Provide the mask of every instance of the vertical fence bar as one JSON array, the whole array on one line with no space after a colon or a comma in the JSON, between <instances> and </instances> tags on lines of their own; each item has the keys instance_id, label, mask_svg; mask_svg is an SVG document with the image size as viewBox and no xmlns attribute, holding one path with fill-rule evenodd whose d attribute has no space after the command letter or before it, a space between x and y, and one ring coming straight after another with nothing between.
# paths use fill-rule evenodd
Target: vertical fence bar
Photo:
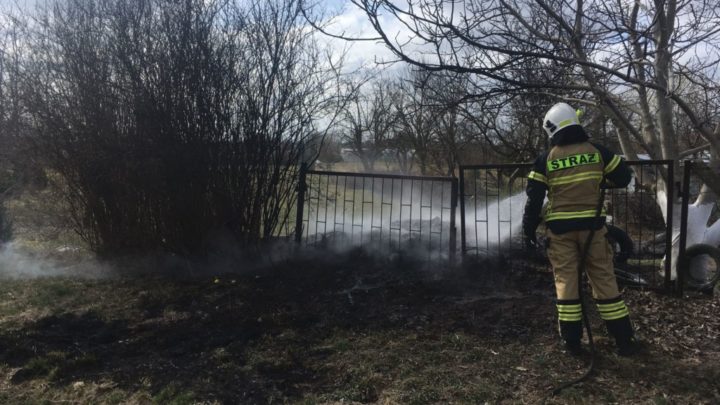
<instances>
[{"instance_id":1,"label":"vertical fence bar","mask_svg":"<svg viewBox=\"0 0 720 405\"><path fill-rule=\"evenodd\" d=\"M356 225L355 220L355 215L357 203L357 177L353 177L353 182L352 205L352 211L350 219L351 223L350 232L351 233L350 242L351 246L355 241L355 229ZM361 206L362 209L362 203ZM362 216L362 211L361 214Z\"/></svg>"},{"instance_id":2,"label":"vertical fence bar","mask_svg":"<svg viewBox=\"0 0 720 405\"><path fill-rule=\"evenodd\" d=\"M679 296L682 297L684 284L684 277L685 255L687 240L688 212L690 197L690 181L693 162L688 160L684 162L683 173L683 177L681 205L681 209L679 249L678 258L676 265L677 274L676 281L676 291Z\"/></svg>"},{"instance_id":3,"label":"vertical fence bar","mask_svg":"<svg viewBox=\"0 0 720 405\"><path fill-rule=\"evenodd\" d=\"M477 215L479 198L478 197L478 192L477 187L479 179L479 171L473 169L472 174L473 190L471 196L472 196L473 204L472 208L473 212L473 226L474 246L475 256L477 257L479 253L479 241L478 220Z\"/></svg>"},{"instance_id":4,"label":"vertical fence bar","mask_svg":"<svg viewBox=\"0 0 720 405\"><path fill-rule=\"evenodd\" d=\"M432 218L432 196L433 182L429 183L430 191L429 193L430 197L430 204L426 206L423 202L423 197L426 193L427 187L425 182L420 182L421 195L420 216L420 239L422 244L424 244L423 239L423 229L427 229L427 233L424 234L428 236L427 249L427 257L429 260L432 256L431 244L432 234L432 226L431 222ZM430 212L427 220L423 220L423 210L429 209Z\"/></svg>"},{"instance_id":5,"label":"vertical fence bar","mask_svg":"<svg viewBox=\"0 0 720 405\"><path fill-rule=\"evenodd\" d=\"M398 247L402 246L402 229L403 221L404 194L405 184L406 184L404 180L400 180L400 196L399 205L398 210L399 208L398 235Z\"/></svg>"},{"instance_id":6,"label":"vertical fence bar","mask_svg":"<svg viewBox=\"0 0 720 405\"><path fill-rule=\"evenodd\" d=\"M452 265L455 261L456 249L456 241L457 237L456 222L456 217L458 198L458 194L459 186L457 178L453 177L451 184L451 203L450 222L449 247L450 251L449 254L449 258ZM460 214L464 217L464 211Z\"/></svg>"},{"instance_id":7,"label":"vertical fence bar","mask_svg":"<svg viewBox=\"0 0 720 405\"><path fill-rule=\"evenodd\" d=\"M361 230L360 235L360 242L363 246L363 236L365 232L365 210L366 200L365 202L366 186L365 177L362 177L362 183L361 204L361 208L360 212L361 216L360 221L361 226L360 227Z\"/></svg>"},{"instance_id":8,"label":"vertical fence bar","mask_svg":"<svg viewBox=\"0 0 720 405\"><path fill-rule=\"evenodd\" d=\"M516 178L514 177L514 173L510 175L508 182L508 189L509 215L509 219L508 226L509 224L508 235L508 249L512 251L513 245L512 247L513 236L512 232L513 228L513 218L512 214L513 210L512 205L512 198L514 194L513 189L513 185Z\"/></svg>"},{"instance_id":9,"label":"vertical fence bar","mask_svg":"<svg viewBox=\"0 0 720 405\"><path fill-rule=\"evenodd\" d=\"M305 193L307 188L306 180L307 168L307 164L303 162L300 167L299 173L298 186L297 209L296 217L295 240L296 243L300 243L302 240L303 216L305 197Z\"/></svg>"},{"instance_id":10,"label":"vertical fence bar","mask_svg":"<svg viewBox=\"0 0 720 405\"><path fill-rule=\"evenodd\" d=\"M501 229L501 189L502 191L501 183L502 169L498 169L496 172L497 211L497 249L498 257L502 256ZM491 226L489 220L490 213L489 210L486 215L488 220L487 227Z\"/></svg>"},{"instance_id":11,"label":"vertical fence bar","mask_svg":"<svg viewBox=\"0 0 720 405\"><path fill-rule=\"evenodd\" d=\"M465 185L464 168L460 165L459 174L459 181L458 188L460 208L461 236L461 254L463 258L466 253L466 231L465 227L466 221L465 214L466 216L465 205Z\"/></svg>"},{"instance_id":12,"label":"vertical fence bar","mask_svg":"<svg viewBox=\"0 0 720 405\"><path fill-rule=\"evenodd\" d=\"M489 227L490 229L489 218L489 208L488 203L490 195L489 194L488 185L490 184L489 180L489 171L486 170L485 173L484 188L485 220L485 238L486 252L490 252L490 243L489 245L490 237L490 233ZM477 219L476 221L476 228L477 226Z\"/></svg>"},{"instance_id":13,"label":"vertical fence bar","mask_svg":"<svg viewBox=\"0 0 720 405\"><path fill-rule=\"evenodd\" d=\"M636 215L636 224L638 231L638 245L640 248L643 244L643 230L645 229L643 226L644 219L643 219L642 215ZM638 188L636 183L636 190L634 191L640 190L639 196L640 204L640 210L644 207L643 203L645 194L646 194L642 188ZM644 176L645 170L642 165L640 168L640 185L644 184Z\"/></svg>"},{"instance_id":14,"label":"vertical fence bar","mask_svg":"<svg viewBox=\"0 0 720 405\"><path fill-rule=\"evenodd\" d=\"M309 197L311 204L310 209L314 209L314 221L313 227L315 231L315 236L313 244L317 245L318 239L321 235L318 231L319 227L320 204L321 192L321 187L322 177L316 175L311 177ZM308 239L309 241L310 221L310 215L311 211L309 209L308 214ZM312 195L315 188L315 193L314 204Z\"/></svg>"},{"instance_id":15,"label":"vertical fence bar","mask_svg":"<svg viewBox=\"0 0 720 405\"><path fill-rule=\"evenodd\" d=\"M339 204L338 199L341 194L339 192L339 176L335 176L335 192L333 218L333 232L336 233L337 231L337 212L338 206Z\"/></svg>"},{"instance_id":16,"label":"vertical fence bar","mask_svg":"<svg viewBox=\"0 0 720 405\"><path fill-rule=\"evenodd\" d=\"M666 193L667 199L666 232L665 263L665 290L671 290L672 250L674 223L674 203L675 197L674 182L674 161L670 161L668 165L666 183Z\"/></svg>"}]
</instances>

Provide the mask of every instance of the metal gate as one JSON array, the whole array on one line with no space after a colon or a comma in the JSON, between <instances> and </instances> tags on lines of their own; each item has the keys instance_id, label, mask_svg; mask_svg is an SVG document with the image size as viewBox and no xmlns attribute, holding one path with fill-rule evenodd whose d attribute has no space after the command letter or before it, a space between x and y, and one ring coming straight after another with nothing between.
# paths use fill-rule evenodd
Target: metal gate
<instances>
[{"instance_id":1,"label":"metal gate","mask_svg":"<svg viewBox=\"0 0 720 405\"><path fill-rule=\"evenodd\" d=\"M392 251L408 251L428 259L453 259L456 248L456 227L458 184L457 178L320 171L302 169L300 175L295 239L297 243L341 249L359 247Z\"/></svg>"},{"instance_id":2,"label":"metal gate","mask_svg":"<svg viewBox=\"0 0 720 405\"><path fill-rule=\"evenodd\" d=\"M524 210L527 176L532 164L460 165L459 178L358 173L308 170L303 166L300 173L295 231L295 241L306 245L341 248L358 246L388 251L409 251L413 255L427 259L455 259L457 234L456 221L460 222L460 251L464 257L501 257L512 260L522 248L522 215ZM623 251L621 263L616 253L616 267L638 274L653 287L675 288L681 294L685 276L681 265L674 283L672 278L673 262L681 263L688 245L697 241L687 241L688 206L698 194L708 168L700 162L684 161L682 189L674 182L661 180L674 178L674 160L643 160L626 162L635 172L632 183L626 188L608 190L605 200L609 224L621 229L630 239L630 251ZM676 193L683 198L679 218L673 218ZM665 197L659 197L657 190L662 183L666 188ZM720 218L720 211L715 205L713 219Z\"/></svg>"},{"instance_id":3,"label":"metal gate","mask_svg":"<svg viewBox=\"0 0 720 405\"><path fill-rule=\"evenodd\" d=\"M461 232L461 251L464 256L513 258L522 248L522 216L526 199L525 189L532 164L497 164L487 165L460 166L459 186L461 214L460 228ZM673 197L661 202L655 192L663 177L673 179L673 161L654 161L649 160L628 162L636 174L628 188L607 190L606 205L608 213L608 223L622 229L632 240L632 252L623 258L621 265L638 274L651 285L669 287L671 283L672 239L671 227L665 224L672 224ZM667 195L673 196L673 185L671 180ZM668 216L666 221L663 214L663 207Z\"/></svg>"}]
</instances>

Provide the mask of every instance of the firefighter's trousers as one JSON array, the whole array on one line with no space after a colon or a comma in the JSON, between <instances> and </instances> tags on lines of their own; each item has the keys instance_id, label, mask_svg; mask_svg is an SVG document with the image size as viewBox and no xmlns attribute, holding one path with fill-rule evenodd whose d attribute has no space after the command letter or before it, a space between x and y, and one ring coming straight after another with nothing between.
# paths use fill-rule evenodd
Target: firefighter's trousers
<instances>
[{"instance_id":1,"label":"firefighter's trousers","mask_svg":"<svg viewBox=\"0 0 720 405\"><path fill-rule=\"evenodd\" d=\"M578 288L578 266L590 230L574 231L556 235L548 229L548 256L554 272L560 335L566 342L579 342L582 337L582 313ZM585 268L600 315L605 322L609 333L621 344L632 339L633 331L628 310L619 292L614 272L613 252L606 238L607 231L604 227L596 231L587 253Z\"/></svg>"}]
</instances>

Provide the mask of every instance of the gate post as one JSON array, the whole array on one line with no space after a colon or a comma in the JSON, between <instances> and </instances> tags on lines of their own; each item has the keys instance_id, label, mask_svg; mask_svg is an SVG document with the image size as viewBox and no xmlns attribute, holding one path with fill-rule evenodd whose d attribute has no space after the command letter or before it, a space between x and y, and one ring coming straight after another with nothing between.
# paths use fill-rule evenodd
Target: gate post
<instances>
[{"instance_id":1,"label":"gate post","mask_svg":"<svg viewBox=\"0 0 720 405\"><path fill-rule=\"evenodd\" d=\"M298 184L297 191L298 189L297 204L296 222L295 233L295 242L299 244L302 240L303 218L304 212L305 194L307 187L306 180L307 170L308 168L307 163L303 162L300 167L299 173Z\"/></svg>"},{"instance_id":2,"label":"gate post","mask_svg":"<svg viewBox=\"0 0 720 405\"><path fill-rule=\"evenodd\" d=\"M457 206L458 196L458 180L456 177L452 177L451 182L451 206L450 229L449 247L450 251L449 253L450 263L455 264L456 246L457 233L456 224Z\"/></svg>"},{"instance_id":3,"label":"gate post","mask_svg":"<svg viewBox=\"0 0 720 405\"><path fill-rule=\"evenodd\" d=\"M672 248L674 224L674 214L675 192L674 168L675 160L668 162L666 186L667 203L666 208L666 235L665 242L666 246L665 251L665 278L664 282L666 291L670 291L672 287L671 273L672 269Z\"/></svg>"},{"instance_id":4,"label":"gate post","mask_svg":"<svg viewBox=\"0 0 720 405\"><path fill-rule=\"evenodd\" d=\"M464 258L466 254L466 239L465 210L465 183L464 170L463 166L459 166L459 176L458 193L457 198L459 198L460 209L461 227L460 234L461 232L461 256Z\"/></svg>"},{"instance_id":5,"label":"gate post","mask_svg":"<svg viewBox=\"0 0 720 405\"><path fill-rule=\"evenodd\" d=\"M684 275L685 256L687 240L688 212L690 196L690 181L693 164L692 160L687 160L684 162L683 173L683 179L681 201L681 214L679 234L679 251L676 266L676 287L677 295L682 297L684 285Z\"/></svg>"}]
</instances>

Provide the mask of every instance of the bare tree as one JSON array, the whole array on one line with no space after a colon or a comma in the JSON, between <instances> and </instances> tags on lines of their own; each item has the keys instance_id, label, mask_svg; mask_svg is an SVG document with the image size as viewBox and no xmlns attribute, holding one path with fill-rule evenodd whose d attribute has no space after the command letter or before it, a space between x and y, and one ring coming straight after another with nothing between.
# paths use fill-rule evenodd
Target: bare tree
<instances>
[{"instance_id":1,"label":"bare tree","mask_svg":"<svg viewBox=\"0 0 720 405\"><path fill-rule=\"evenodd\" d=\"M462 154L469 146L479 144L480 136L479 129L475 125L475 121L466 113L475 103L468 101L468 76L454 73L434 73L428 83L431 93L432 107L435 111L434 146L431 150L435 165L440 173L451 176L462 161Z\"/></svg>"},{"instance_id":2,"label":"bare tree","mask_svg":"<svg viewBox=\"0 0 720 405\"><path fill-rule=\"evenodd\" d=\"M330 133L323 141L322 143L318 145L317 158L315 162L316 167L321 168L331 168L333 164L338 163L342 161L342 156L341 152L342 148L340 141L341 136L336 133Z\"/></svg>"},{"instance_id":3,"label":"bare tree","mask_svg":"<svg viewBox=\"0 0 720 405\"><path fill-rule=\"evenodd\" d=\"M398 109L398 116L401 128L398 134L397 143L404 145L403 149L410 153L417 164L421 174L427 174L431 164L431 145L433 141L436 110L432 108L431 91L429 84L432 75L428 72L417 69L411 69L406 72L408 78L401 83L401 103Z\"/></svg>"},{"instance_id":4,"label":"bare tree","mask_svg":"<svg viewBox=\"0 0 720 405\"><path fill-rule=\"evenodd\" d=\"M470 97L473 102L468 104L465 114L483 133L485 142L497 155L517 161L530 161L536 157L539 150L549 147L549 140L542 126L542 119L549 105L565 95L559 89L545 90L522 89L509 84L497 83L498 89L506 88L504 91L483 97L474 97L471 93ZM520 61L511 74L515 81L532 82L545 82L551 77L561 77L563 67L556 66L549 70L538 58Z\"/></svg>"},{"instance_id":5,"label":"bare tree","mask_svg":"<svg viewBox=\"0 0 720 405\"><path fill-rule=\"evenodd\" d=\"M512 92L560 94L562 100L590 105L611 121L626 156L635 157L637 152L644 152L654 159L676 159L698 151L696 147L683 151L680 147L686 134L677 134L675 123L682 118L705 143L699 146L711 152L716 170L720 156L720 114L715 101L710 109L693 103L689 83L702 93L705 100L716 100L720 33L720 3L707 0L602 1L598 0L471 0L462 2L437 0L352 0L353 4L364 12L377 33L376 38L363 38L383 42L399 60L430 71L456 72L471 75L475 94L481 97ZM517 72L531 60L546 72L540 77L525 78ZM400 23L409 37L388 31L390 24ZM661 209L667 197L662 181L658 193ZM708 202L710 193L703 193L698 205ZM720 240L706 241L716 245ZM703 229L698 232L702 241Z\"/></svg>"},{"instance_id":6,"label":"bare tree","mask_svg":"<svg viewBox=\"0 0 720 405\"><path fill-rule=\"evenodd\" d=\"M344 128L343 140L362 163L364 170L370 172L374 170L376 161L385 154L398 129L399 119L396 108L399 95L396 86L390 81L386 79L378 79L370 84L371 89L365 92L361 91L353 97L351 102L345 107L341 124Z\"/></svg>"},{"instance_id":7,"label":"bare tree","mask_svg":"<svg viewBox=\"0 0 720 405\"><path fill-rule=\"evenodd\" d=\"M400 60L430 70L473 74L479 95L527 89L574 91L579 101L598 105L630 139L637 141L643 149L659 159L679 156L671 125L673 116L672 105L677 104L710 143L714 144L717 135L677 90L679 76L691 79L712 91L718 40L718 6L714 2L693 0L658 0L645 7L642 2L560 1L523 1L507 0L458 2L435 0L416 0L401 2L378 0L354 0L353 4L365 11L381 39ZM395 33L384 31L388 20L378 18L382 13L397 18L412 35L409 41L396 40ZM546 77L526 79L516 73L528 59L536 61L550 72ZM709 53L704 59L690 57L701 43Z\"/></svg>"},{"instance_id":8,"label":"bare tree","mask_svg":"<svg viewBox=\"0 0 720 405\"><path fill-rule=\"evenodd\" d=\"M433 172L445 175L452 175L469 148L479 143L480 135L474 121L467 113L470 109L467 97L466 80L456 75L441 74L410 68L402 85L402 103L398 109L401 126L397 143L405 144L405 149L413 156L422 174Z\"/></svg>"},{"instance_id":9,"label":"bare tree","mask_svg":"<svg viewBox=\"0 0 720 405\"><path fill-rule=\"evenodd\" d=\"M28 117L21 101L23 92L21 79L23 72L22 61L27 51L22 39L22 21L12 13L8 12L0 17L0 146L0 194L15 185L33 183L44 180L44 175L33 167L33 162L36 157L26 140L28 132Z\"/></svg>"}]
</instances>

